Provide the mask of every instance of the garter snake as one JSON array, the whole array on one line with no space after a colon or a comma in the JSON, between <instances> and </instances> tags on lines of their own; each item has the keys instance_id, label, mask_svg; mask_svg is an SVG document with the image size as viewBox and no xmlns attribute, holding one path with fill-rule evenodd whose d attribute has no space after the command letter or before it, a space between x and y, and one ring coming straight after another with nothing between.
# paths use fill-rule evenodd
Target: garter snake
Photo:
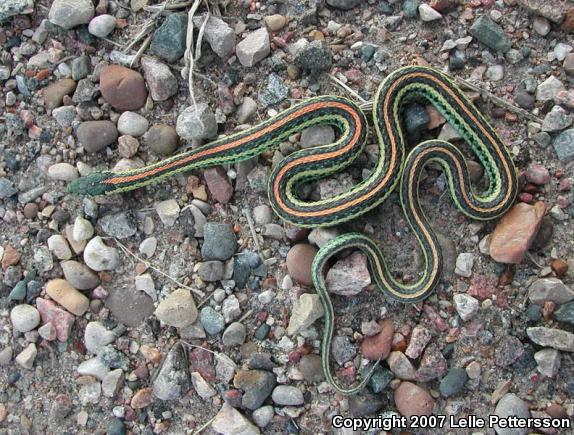
<instances>
[{"instance_id":1,"label":"garter snake","mask_svg":"<svg viewBox=\"0 0 574 435\"><path fill-rule=\"evenodd\" d=\"M411 285L396 280L389 271L379 247L369 238L359 233L349 233L336 237L320 248L312 264L312 279L325 311L322 346L322 365L325 376L334 389L343 394L352 394L365 387L377 363L357 386L349 388L338 386L330 367L330 351L335 315L325 283L325 271L334 255L349 248L361 250L367 256L370 274L380 291L393 299L403 302L419 302L430 294L440 278L442 259L437 238L418 202L418 184L424 166L430 162L438 163L443 169L451 196L458 209L472 219L486 220L498 217L513 204L517 191L517 174L507 149L491 126L467 97L445 74L429 67L411 66L401 68L388 75L378 88L373 105L372 116L378 141L379 157L374 169L364 180L341 194L317 201L307 202L298 198L296 191L299 184L336 173L349 166L363 150L367 135L367 120L361 110L352 102L342 97L320 96L304 101L249 129L225 137L146 167L122 172L98 172L75 180L68 189L76 194L107 195L136 189L183 171L236 162L252 158L288 139L292 135L314 125L332 125L338 132L337 140L331 144L296 151L283 159L271 172L268 187L270 204L280 218L301 227L333 226L353 219L380 205L398 185L403 212L421 247L424 258L424 269L420 279ZM429 140L417 145L406 155L402 118L402 107L413 98L426 99L461 134L485 169L489 184L484 192L477 192L472 189L464 157L457 147L445 141Z\"/></svg>"}]
</instances>

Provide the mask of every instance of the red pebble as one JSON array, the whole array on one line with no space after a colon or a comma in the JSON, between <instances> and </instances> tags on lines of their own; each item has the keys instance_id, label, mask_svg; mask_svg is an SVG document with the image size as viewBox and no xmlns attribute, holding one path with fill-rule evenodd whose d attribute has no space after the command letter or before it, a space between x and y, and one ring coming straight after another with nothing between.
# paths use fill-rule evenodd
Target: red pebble
<instances>
[{"instance_id":1,"label":"red pebble","mask_svg":"<svg viewBox=\"0 0 574 435\"><path fill-rule=\"evenodd\" d=\"M297 351L291 351L288 357L289 362L293 364L297 363L300 361L301 357L301 353Z\"/></svg>"},{"instance_id":2,"label":"red pebble","mask_svg":"<svg viewBox=\"0 0 574 435\"><path fill-rule=\"evenodd\" d=\"M542 310L542 315L545 320L548 321L552 318L552 315L555 310L557 304L551 301L545 301Z\"/></svg>"},{"instance_id":3,"label":"red pebble","mask_svg":"<svg viewBox=\"0 0 574 435\"><path fill-rule=\"evenodd\" d=\"M519 202L520 201L526 203L531 204L534 198L535 197L531 194L526 192L523 192L518 195Z\"/></svg>"},{"instance_id":4,"label":"red pebble","mask_svg":"<svg viewBox=\"0 0 574 435\"><path fill-rule=\"evenodd\" d=\"M565 178L564 178L560 180L559 185L559 190L563 192L565 191L569 191L570 189L571 188L569 179Z\"/></svg>"}]
</instances>

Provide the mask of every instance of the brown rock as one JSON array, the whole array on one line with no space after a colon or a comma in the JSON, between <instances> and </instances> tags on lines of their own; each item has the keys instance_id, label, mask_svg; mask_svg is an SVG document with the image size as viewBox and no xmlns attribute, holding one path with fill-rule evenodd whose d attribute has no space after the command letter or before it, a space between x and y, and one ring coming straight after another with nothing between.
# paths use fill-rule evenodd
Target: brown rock
<instances>
[{"instance_id":1,"label":"brown rock","mask_svg":"<svg viewBox=\"0 0 574 435\"><path fill-rule=\"evenodd\" d=\"M563 68L566 73L572 75L574 74L574 53L569 53L564 60L563 64Z\"/></svg>"},{"instance_id":2,"label":"brown rock","mask_svg":"<svg viewBox=\"0 0 574 435\"><path fill-rule=\"evenodd\" d=\"M370 360L386 359L390 352L394 333L394 327L391 319L387 319L380 322L381 331L377 334L373 336L367 337L361 342L361 354L366 358Z\"/></svg>"},{"instance_id":3,"label":"brown rock","mask_svg":"<svg viewBox=\"0 0 574 435\"><path fill-rule=\"evenodd\" d=\"M566 13L564 17L564 21L563 21L561 26L562 30L566 31L567 32L573 32L574 30L574 7L571 7Z\"/></svg>"},{"instance_id":4,"label":"brown rock","mask_svg":"<svg viewBox=\"0 0 574 435\"><path fill-rule=\"evenodd\" d=\"M208 188L212 196L215 200L224 204L228 203L233 194L233 188L224 169L220 166L216 167L210 168L204 171L204 177Z\"/></svg>"},{"instance_id":5,"label":"brown rock","mask_svg":"<svg viewBox=\"0 0 574 435\"><path fill-rule=\"evenodd\" d=\"M4 270L10 266L13 266L19 263L21 257L19 252L9 244L5 248L3 257L2 258L1 265Z\"/></svg>"},{"instance_id":6,"label":"brown rock","mask_svg":"<svg viewBox=\"0 0 574 435\"><path fill-rule=\"evenodd\" d=\"M397 409L402 415L408 418L414 415L430 415L434 405L433 399L427 391L417 385L410 382L402 382L394 393L394 398Z\"/></svg>"},{"instance_id":7,"label":"brown rock","mask_svg":"<svg viewBox=\"0 0 574 435\"><path fill-rule=\"evenodd\" d=\"M73 287L65 279L56 279L49 281L46 285L46 293L55 301L61 305L73 314L80 316L86 312L89 306L89 299Z\"/></svg>"},{"instance_id":8,"label":"brown rock","mask_svg":"<svg viewBox=\"0 0 574 435\"><path fill-rule=\"evenodd\" d=\"M546 208L544 203L539 201L532 206L525 203L516 204L499 222L492 235L490 241L490 255L496 262L516 264L521 262L526 252L530 247L539 230Z\"/></svg>"},{"instance_id":9,"label":"brown rock","mask_svg":"<svg viewBox=\"0 0 574 435\"><path fill-rule=\"evenodd\" d=\"M555 276L561 277L567 273L568 269L568 265L569 264L562 260L558 259L554 259L551 263L551 267L552 271L557 275Z\"/></svg>"},{"instance_id":10,"label":"brown rock","mask_svg":"<svg viewBox=\"0 0 574 435\"><path fill-rule=\"evenodd\" d=\"M111 144L115 142L118 136L118 132L116 126L111 121L105 120L100 121L87 121L80 124L77 130L77 136L79 141L87 151L94 153L99 151Z\"/></svg>"},{"instance_id":11,"label":"brown rock","mask_svg":"<svg viewBox=\"0 0 574 435\"><path fill-rule=\"evenodd\" d=\"M545 412L553 418L567 418L568 416L566 411L563 406L560 405L555 403L551 403L547 408Z\"/></svg>"},{"instance_id":12,"label":"brown rock","mask_svg":"<svg viewBox=\"0 0 574 435\"><path fill-rule=\"evenodd\" d=\"M132 398L130 404L132 408L137 409L141 409L146 407L150 405L153 401L152 388L148 387L149 388L144 388L136 392Z\"/></svg>"},{"instance_id":13,"label":"brown rock","mask_svg":"<svg viewBox=\"0 0 574 435\"><path fill-rule=\"evenodd\" d=\"M287 268L291 278L303 285L309 286L312 285L311 272L311 264L317 252L317 248L309 244L295 244L290 250L287 255Z\"/></svg>"},{"instance_id":14,"label":"brown rock","mask_svg":"<svg viewBox=\"0 0 574 435\"><path fill-rule=\"evenodd\" d=\"M125 67L117 65L110 65L103 68L100 75L100 90L104 99L116 109L122 111L139 109L144 105L147 98L147 92L143 76L137 72Z\"/></svg>"},{"instance_id":15,"label":"brown rock","mask_svg":"<svg viewBox=\"0 0 574 435\"><path fill-rule=\"evenodd\" d=\"M50 110L54 108L59 107L62 103L64 96L73 94L76 88L76 82L70 78L67 78L56 81L45 88L43 93L44 99L44 103L47 109Z\"/></svg>"}]
</instances>

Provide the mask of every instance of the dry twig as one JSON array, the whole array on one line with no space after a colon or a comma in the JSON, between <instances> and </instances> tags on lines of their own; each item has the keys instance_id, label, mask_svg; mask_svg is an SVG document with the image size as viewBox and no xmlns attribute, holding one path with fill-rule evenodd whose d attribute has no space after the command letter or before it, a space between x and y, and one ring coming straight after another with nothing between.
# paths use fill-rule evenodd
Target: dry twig
<instances>
[{"instance_id":1,"label":"dry twig","mask_svg":"<svg viewBox=\"0 0 574 435\"><path fill-rule=\"evenodd\" d=\"M247 220L254 243L256 251L259 251L261 248L258 241L257 234L255 230L254 224L249 207L245 207L244 210L244 214Z\"/></svg>"}]
</instances>

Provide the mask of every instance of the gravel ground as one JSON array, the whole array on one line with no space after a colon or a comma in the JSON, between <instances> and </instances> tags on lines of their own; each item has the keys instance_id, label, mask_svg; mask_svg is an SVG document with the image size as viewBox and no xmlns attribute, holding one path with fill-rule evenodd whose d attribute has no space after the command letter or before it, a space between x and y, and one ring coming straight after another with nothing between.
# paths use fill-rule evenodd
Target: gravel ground
<instances>
[{"instance_id":1,"label":"gravel ground","mask_svg":"<svg viewBox=\"0 0 574 435\"><path fill-rule=\"evenodd\" d=\"M386 433L333 427L333 417L447 416L435 427L411 428L412 433L495 434L495 429L474 424L472 429L451 427L449 418L504 416L569 419L574 415L574 311L571 183L574 178L574 4L568 1L510 0L381 0L221 1L199 7L190 26L188 15L192 2L157 3L147 0L54 0L0 0L0 433L106 433L110 434L187 433ZM332 350L333 369L341 383L356 381L371 360L384 359L365 390L349 398L335 393L323 377L319 358L323 310L310 282L310 264L318 248L338 234L358 230L379 240L394 276L406 283L416 281L424 258L402 214L396 193L383 206L341 227L308 231L285 224L273 214L265 191L270 168L295 150L332 142L336 133L331 127L309 128L256 159L230 166L191 171L134 192L102 198L78 197L67 192L68 183L95 170L137 168L254 124L305 98L325 94L344 95L366 106L387 74L400 65L430 65L466 82L465 90L498 131L519 169L521 189L516 205L500 220L474 223L459 212L450 200L440 168L428 167L421 183L421 202L440 238L445 266L439 286L423 304L401 305L385 299L371 282L364 254L348 252L336 261L326 276L336 309L336 327ZM412 101L404 109L404 129L411 145L435 136L451 141L467 152L470 173L480 192L488 180L459 135L426 101ZM368 176L378 157L373 133L364 152L344 173L300 187L300 196L311 201L332 196ZM191 97L184 53L188 33L203 41L194 61ZM572 429L496 429L497 434L572 433Z\"/></svg>"}]
</instances>

